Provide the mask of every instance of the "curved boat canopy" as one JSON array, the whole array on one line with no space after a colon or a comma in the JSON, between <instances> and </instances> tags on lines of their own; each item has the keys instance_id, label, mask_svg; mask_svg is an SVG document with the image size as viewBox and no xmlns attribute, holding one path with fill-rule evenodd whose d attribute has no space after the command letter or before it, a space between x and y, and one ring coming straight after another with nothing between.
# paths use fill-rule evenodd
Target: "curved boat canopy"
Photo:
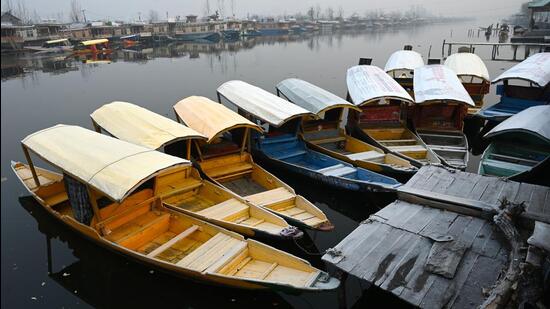
<instances>
[{"instance_id":1,"label":"curved boat canopy","mask_svg":"<svg viewBox=\"0 0 550 309\"><path fill-rule=\"evenodd\" d=\"M278 91L291 102L317 115L331 109L340 108L351 108L359 111L361 109L340 97L328 91L301 79L290 78L282 81L276 86Z\"/></svg>"},{"instance_id":2,"label":"curved boat canopy","mask_svg":"<svg viewBox=\"0 0 550 309\"><path fill-rule=\"evenodd\" d=\"M226 99L240 108L275 127L279 127L290 120L307 115L313 115L309 111L260 88L239 80L233 80L225 83L218 87L217 92Z\"/></svg>"},{"instance_id":3,"label":"curved boat canopy","mask_svg":"<svg viewBox=\"0 0 550 309\"><path fill-rule=\"evenodd\" d=\"M491 82L496 83L500 81L514 79L526 80L539 86L540 87L545 87L550 81L550 52L545 52L532 55L525 60L517 64L503 73Z\"/></svg>"},{"instance_id":4,"label":"curved boat canopy","mask_svg":"<svg viewBox=\"0 0 550 309\"><path fill-rule=\"evenodd\" d=\"M376 102L382 98L395 99L410 103L414 102L412 98L402 86L381 69L375 66L369 65L359 65L348 68L346 79L348 91L353 103L357 106L365 105L369 103Z\"/></svg>"},{"instance_id":5,"label":"curved boat canopy","mask_svg":"<svg viewBox=\"0 0 550 309\"><path fill-rule=\"evenodd\" d=\"M63 42L69 41L69 39L65 38L61 38L63 39L57 39L51 40L44 42L47 44L51 44Z\"/></svg>"},{"instance_id":6,"label":"curved boat canopy","mask_svg":"<svg viewBox=\"0 0 550 309\"><path fill-rule=\"evenodd\" d=\"M490 79L488 70L481 58L475 54L471 53L455 53L450 56L445 60L444 65L452 69L458 77L465 76L472 76L477 77L490 82Z\"/></svg>"},{"instance_id":7,"label":"curved boat canopy","mask_svg":"<svg viewBox=\"0 0 550 309\"><path fill-rule=\"evenodd\" d=\"M29 149L43 159L59 169L96 189L114 201L121 202L134 190L144 182L156 176L159 171L173 167L190 165L189 161L165 154L157 151L120 140L77 126L59 124L55 126L36 132L26 137L22 142L25 149Z\"/></svg>"},{"instance_id":8,"label":"curved boat canopy","mask_svg":"<svg viewBox=\"0 0 550 309\"><path fill-rule=\"evenodd\" d=\"M413 70L424 65L424 62L421 55L418 52L410 50L400 50L391 54L385 65L384 72L390 72L396 70Z\"/></svg>"},{"instance_id":9,"label":"curved boat canopy","mask_svg":"<svg viewBox=\"0 0 550 309\"><path fill-rule=\"evenodd\" d=\"M115 137L142 146L153 149L158 149L168 144L181 140L198 139L202 139L206 140L206 137L192 129L163 116L131 103L117 101L104 105L96 110L90 115L94 123Z\"/></svg>"},{"instance_id":10,"label":"curved boat canopy","mask_svg":"<svg viewBox=\"0 0 550 309\"><path fill-rule=\"evenodd\" d=\"M198 96L191 96L177 102L173 108L177 115L185 124L198 131L208 138L209 143L220 134L224 132L237 128L250 128L262 133L262 128L221 104L204 97Z\"/></svg>"},{"instance_id":11,"label":"curved boat canopy","mask_svg":"<svg viewBox=\"0 0 550 309\"><path fill-rule=\"evenodd\" d=\"M508 133L523 132L536 136L550 144L550 105L541 105L528 108L512 116L499 124L487 133L483 138L492 138L496 136Z\"/></svg>"},{"instance_id":12,"label":"curved boat canopy","mask_svg":"<svg viewBox=\"0 0 550 309\"><path fill-rule=\"evenodd\" d=\"M93 40L83 41L79 43L85 46L89 46L92 45L101 44L109 42L109 40L107 39L94 39L96 40Z\"/></svg>"},{"instance_id":13,"label":"curved boat canopy","mask_svg":"<svg viewBox=\"0 0 550 309\"><path fill-rule=\"evenodd\" d=\"M475 106L475 104L453 70L443 65L428 65L415 69L414 74L414 92L416 103L423 103L433 101L440 101L440 100L461 102L468 105Z\"/></svg>"}]
</instances>

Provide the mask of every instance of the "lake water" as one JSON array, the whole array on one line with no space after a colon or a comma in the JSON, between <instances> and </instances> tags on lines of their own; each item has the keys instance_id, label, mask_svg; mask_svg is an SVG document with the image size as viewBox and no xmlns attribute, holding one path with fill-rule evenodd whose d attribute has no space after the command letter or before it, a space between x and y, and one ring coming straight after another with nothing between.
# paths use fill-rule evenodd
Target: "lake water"
<instances>
[{"instance_id":1,"label":"lake water","mask_svg":"<svg viewBox=\"0 0 550 309\"><path fill-rule=\"evenodd\" d=\"M2 308L14 308L36 306L55 308L96 307L108 308L133 307L296 307L305 308L322 307L333 308L339 305L337 293L290 295L282 293L242 291L209 286L165 275L106 251L75 235L48 216L17 181L10 168L10 160L25 160L19 142L28 134L59 123L74 124L92 128L89 114L103 104L117 100L132 102L173 119L172 105L186 96L201 95L215 100L216 88L227 80L240 79L271 91L278 82L288 77L298 77L342 96L346 95L345 76L347 68L356 64L360 57L373 57L373 64L383 67L392 52L409 43L426 58L431 48L431 58L441 58L441 44L444 39L456 41L485 41L484 37L467 38L468 30L489 22L472 21L462 23L442 24L352 33L321 34L312 36L259 38L231 43L173 45L134 51L115 51L110 62L78 61L61 57L47 58L2 57L1 108L1 202ZM391 196L348 194L318 187L303 179L273 171L323 210L337 227L332 233L311 233L298 244L308 251L322 252L338 243L369 215L393 200ZM387 306L405 306L401 302L376 289L365 290L367 285L352 278L346 281L347 306L363 307L383 302ZM325 268L318 254L307 255L295 243L270 243L275 246L303 257L318 267ZM507 61L490 61L490 48L475 50L485 60L492 77L514 64ZM495 102L494 88L486 98L487 103ZM468 169L475 170L478 159L474 157ZM509 49L500 53L512 54Z\"/></svg>"}]
</instances>

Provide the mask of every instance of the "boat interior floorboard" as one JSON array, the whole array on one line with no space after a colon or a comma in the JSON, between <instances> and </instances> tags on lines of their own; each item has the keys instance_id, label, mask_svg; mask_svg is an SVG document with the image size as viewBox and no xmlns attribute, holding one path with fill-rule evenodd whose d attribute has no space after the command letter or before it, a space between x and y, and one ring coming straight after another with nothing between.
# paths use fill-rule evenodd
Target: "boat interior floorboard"
<instances>
[{"instance_id":1,"label":"boat interior floorboard","mask_svg":"<svg viewBox=\"0 0 550 309\"><path fill-rule=\"evenodd\" d=\"M173 198L169 200L170 204L183 209L193 212L198 212L208 208L217 203L203 195L195 194L191 196L182 197L181 199L175 199Z\"/></svg>"},{"instance_id":2,"label":"boat interior floorboard","mask_svg":"<svg viewBox=\"0 0 550 309\"><path fill-rule=\"evenodd\" d=\"M255 194L263 192L268 189L255 182L251 177L241 177L239 178L222 182L225 187L237 194L241 196L246 196Z\"/></svg>"}]
</instances>

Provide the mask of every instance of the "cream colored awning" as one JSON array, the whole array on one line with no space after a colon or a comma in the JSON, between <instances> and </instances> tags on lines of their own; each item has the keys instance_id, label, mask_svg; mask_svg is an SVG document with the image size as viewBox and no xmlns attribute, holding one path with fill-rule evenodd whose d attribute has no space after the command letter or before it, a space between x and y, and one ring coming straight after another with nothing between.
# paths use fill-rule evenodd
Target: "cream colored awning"
<instances>
[{"instance_id":1,"label":"cream colored awning","mask_svg":"<svg viewBox=\"0 0 550 309\"><path fill-rule=\"evenodd\" d=\"M191 96L180 101L173 106L176 113L185 124L207 137L209 142L221 133L237 128L247 127L262 132L262 128L221 104L204 97L198 96Z\"/></svg>"},{"instance_id":2,"label":"cream colored awning","mask_svg":"<svg viewBox=\"0 0 550 309\"><path fill-rule=\"evenodd\" d=\"M471 53L455 53L450 56L445 60L444 65L450 68L459 76L473 76L481 78L489 82L490 80L489 73L487 68L481 58L475 54Z\"/></svg>"},{"instance_id":3,"label":"cream colored awning","mask_svg":"<svg viewBox=\"0 0 550 309\"><path fill-rule=\"evenodd\" d=\"M125 199L134 189L147 180L155 176L157 172L171 167L189 165L189 161L172 156L147 148L116 139L81 127L61 124L37 132L28 136L22 141L23 145L48 162L70 175L91 186L113 200L119 202Z\"/></svg>"},{"instance_id":4,"label":"cream colored awning","mask_svg":"<svg viewBox=\"0 0 550 309\"><path fill-rule=\"evenodd\" d=\"M94 122L106 131L115 137L138 145L153 149L158 149L166 145L180 140L193 139L206 139L206 137L192 129L180 124L175 121L133 104L125 102L113 102L103 106L96 110L90 115Z\"/></svg>"}]
</instances>

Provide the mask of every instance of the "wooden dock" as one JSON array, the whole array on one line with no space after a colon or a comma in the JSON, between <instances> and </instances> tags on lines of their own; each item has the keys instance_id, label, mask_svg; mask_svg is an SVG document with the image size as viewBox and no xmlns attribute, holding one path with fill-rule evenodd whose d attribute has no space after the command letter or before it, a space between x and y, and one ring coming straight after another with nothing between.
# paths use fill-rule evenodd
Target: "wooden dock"
<instances>
[{"instance_id":1,"label":"wooden dock","mask_svg":"<svg viewBox=\"0 0 550 309\"><path fill-rule=\"evenodd\" d=\"M492 214L496 212L500 199L505 198L515 202L526 201L527 209L524 218L528 220L548 219L550 215L550 188L520 183L432 166L425 166L408 183L398 190L399 199L362 222L357 229L324 255L322 259L343 271L392 293L410 304L424 308L472 308L481 305L486 297L482 291L491 288L508 267L509 247L502 233L492 222Z\"/></svg>"},{"instance_id":2,"label":"wooden dock","mask_svg":"<svg viewBox=\"0 0 550 309\"><path fill-rule=\"evenodd\" d=\"M445 39L442 44L441 57L445 59L445 47L447 47L447 56L450 56L452 53L453 46L462 46L469 47L472 52L474 51L476 47L491 47L491 60L499 60L518 61L526 59L530 54L532 49L542 52L549 48L550 48L550 43L508 43L486 42L447 42ZM513 50L513 55L512 59L499 59L498 57L500 52L499 49L505 46L511 47ZM524 48L524 59L517 59L517 52L520 47Z\"/></svg>"}]
</instances>

